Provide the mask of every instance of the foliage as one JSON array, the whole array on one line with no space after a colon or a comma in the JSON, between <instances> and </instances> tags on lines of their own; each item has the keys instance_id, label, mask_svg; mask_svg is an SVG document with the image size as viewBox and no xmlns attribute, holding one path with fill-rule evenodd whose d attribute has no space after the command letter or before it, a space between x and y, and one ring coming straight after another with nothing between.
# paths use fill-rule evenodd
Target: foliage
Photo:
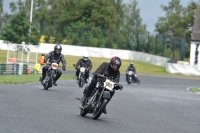
<instances>
[{"instance_id":1,"label":"foliage","mask_svg":"<svg viewBox=\"0 0 200 133\"><path fill-rule=\"evenodd\" d=\"M193 25L194 21L194 17L193 17L196 7L196 3L192 1L186 6L188 7L184 7L180 4L180 0L172 0L167 4L169 5L161 5L162 10L166 12L165 16L161 17L159 17L158 21L156 24L156 30L159 34L168 35L169 35L180 38L184 38L186 42L186 46L187 48L190 43L191 33L188 27L189 25ZM187 49L184 56L189 57L189 50Z\"/></svg>"},{"instance_id":2,"label":"foliage","mask_svg":"<svg viewBox=\"0 0 200 133\"><path fill-rule=\"evenodd\" d=\"M2 39L9 42L21 44L21 42L29 43L29 42L33 44L33 45L37 45L39 42L37 29L33 27L32 29L32 33L33 34L29 35L30 24L27 20L26 12L24 9L17 14L13 15L13 16L10 23L5 27L3 28L2 33Z\"/></svg>"},{"instance_id":3,"label":"foliage","mask_svg":"<svg viewBox=\"0 0 200 133\"><path fill-rule=\"evenodd\" d=\"M0 0L0 29L1 31L2 23L3 11L3 0Z\"/></svg>"},{"instance_id":4,"label":"foliage","mask_svg":"<svg viewBox=\"0 0 200 133\"><path fill-rule=\"evenodd\" d=\"M172 56L173 51L177 52L176 55L179 55L180 45L180 38L185 38L187 44L189 43L191 34L188 29L188 24L193 24L194 19L193 16L197 4L191 1L185 8L180 4L180 0L172 0L166 5L161 5L161 9L167 14L159 18L156 24L156 30L159 36L156 43L156 34L150 34L146 29L146 25L142 23L142 19L140 16L140 11L137 0L130 0L129 3L123 4L121 0L59 0L59 2L54 0L34 0L33 11L33 18L32 27L37 27L39 30L39 34L37 33L30 37L33 39L40 37L41 42L50 43L58 43L82 46L101 47L121 49L127 49L146 52L164 56ZM4 26L10 23L12 17L24 8L26 9L27 21L29 17L31 1L24 2L20 0L10 3L11 14L5 13L3 19ZM174 42L174 37L177 37L177 42ZM36 44L38 40L34 40L34 44ZM174 45L176 49L172 49ZM189 55L188 51L185 55Z\"/></svg>"}]
</instances>

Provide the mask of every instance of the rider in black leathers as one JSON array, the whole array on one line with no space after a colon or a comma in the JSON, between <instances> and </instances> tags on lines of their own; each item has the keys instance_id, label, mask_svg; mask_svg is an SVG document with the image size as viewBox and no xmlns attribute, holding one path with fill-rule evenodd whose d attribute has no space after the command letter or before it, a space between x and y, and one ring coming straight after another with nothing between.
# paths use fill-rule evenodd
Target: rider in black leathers
<instances>
[{"instance_id":1,"label":"rider in black leathers","mask_svg":"<svg viewBox=\"0 0 200 133\"><path fill-rule=\"evenodd\" d=\"M121 64L121 59L118 57L113 57L110 61L110 63L105 62L100 65L94 73L104 74L104 75L108 77L112 77L114 82L119 82L120 78L120 73L119 69L122 63ZM81 99L80 101L83 103L88 96L90 96L90 94L95 87L95 86L97 82L96 77L94 76L89 86L85 87L84 94L84 95ZM115 92L115 91L111 93L111 98L110 97L109 102L110 100L111 99ZM104 109L103 113L107 114L107 111L105 107L105 111ZM79 106L82 107L82 105Z\"/></svg>"},{"instance_id":2,"label":"rider in black leathers","mask_svg":"<svg viewBox=\"0 0 200 133\"><path fill-rule=\"evenodd\" d=\"M127 72L130 71L134 72L134 75L132 75L132 79L136 80L135 79L136 73L136 69L133 64L133 62L131 62L129 67L127 68L126 73L126 79L128 82L128 76Z\"/></svg>"},{"instance_id":3,"label":"rider in black leathers","mask_svg":"<svg viewBox=\"0 0 200 133\"><path fill-rule=\"evenodd\" d=\"M87 79L89 78L89 71L91 71L92 67L92 63L90 59L88 59L88 56L84 55L83 58L79 59L79 60L76 64L75 68L77 71L76 70L77 82L79 79L78 80L79 76L79 72L80 72L79 66L82 67L86 68L85 75L85 83L87 83Z\"/></svg>"},{"instance_id":4,"label":"rider in black leathers","mask_svg":"<svg viewBox=\"0 0 200 133\"><path fill-rule=\"evenodd\" d=\"M49 52L45 57L44 62L45 63L47 64L42 68L42 78L40 80L41 83L44 79L46 75L46 72L50 66L52 62L57 62L55 63L59 64L61 60L62 64L62 70L65 71L66 67L66 61L63 54L61 54L62 48L63 47L59 44L58 44L54 46L54 51ZM56 74L57 73L53 83L55 87L56 86L57 86L56 80L57 81L59 79L62 74L62 71L59 69L57 69L57 70ZM49 59L49 63L46 63L48 59Z\"/></svg>"}]
</instances>

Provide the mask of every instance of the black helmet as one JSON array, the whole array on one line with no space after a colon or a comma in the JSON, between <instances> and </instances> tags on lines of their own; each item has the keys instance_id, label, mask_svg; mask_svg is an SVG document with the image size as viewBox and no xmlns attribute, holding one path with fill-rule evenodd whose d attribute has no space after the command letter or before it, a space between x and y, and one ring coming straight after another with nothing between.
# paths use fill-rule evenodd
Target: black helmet
<instances>
[{"instance_id":1,"label":"black helmet","mask_svg":"<svg viewBox=\"0 0 200 133\"><path fill-rule=\"evenodd\" d=\"M110 60L110 66L114 71L119 70L122 63L120 58L116 56L114 57Z\"/></svg>"},{"instance_id":2,"label":"black helmet","mask_svg":"<svg viewBox=\"0 0 200 133\"><path fill-rule=\"evenodd\" d=\"M60 54L62 50L62 46L60 44L56 44L54 47L54 53L56 54Z\"/></svg>"}]
</instances>

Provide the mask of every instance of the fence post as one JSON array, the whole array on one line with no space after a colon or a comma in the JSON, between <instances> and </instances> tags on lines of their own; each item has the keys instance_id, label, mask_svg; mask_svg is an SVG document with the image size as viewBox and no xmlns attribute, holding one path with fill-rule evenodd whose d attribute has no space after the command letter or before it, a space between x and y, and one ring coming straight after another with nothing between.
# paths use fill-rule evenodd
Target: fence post
<instances>
[{"instance_id":1,"label":"fence post","mask_svg":"<svg viewBox=\"0 0 200 133\"><path fill-rule=\"evenodd\" d=\"M175 47L176 41L176 37L174 35L174 39L173 48L173 60L174 58Z\"/></svg>"},{"instance_id":2,"label":"fence post","mask_svg":"<svg viewBox=\"0 0 200 133\"><path fill-rule=\"evenodd\" d=\"M148 40L147 45L146 52L149 53L149 46L150 39L149 35L150 37L150 32L148 32Z\"/></svg>"},{"instance_id":3,"label":"fence post","mask_svg":"<svg viewBox=\"0 0 200 133\"><path fill-rule=\"evenodd\" d=\"M163 45L162 56L164 56L164 52L165 44L165 34L163 37L164 41L163 39Z\"/></svg>"},{"instance_id":4,"label":"fence post","mask_svg":"<svg viewBox=\"0 0 200 133\"><path fill-rule=\"evenodd\" d=\"M17 71L17 67L16 69L17 65L16 63L13 63L13 75L17 75L17 72L16 74Z\"/></svg>"},{"instance_id":5,"label":"fence post","mask_svg":"<svg viewBox=\"0 0 200 133\"><path fill-rule=\"evenodd\" d=\"M107 48L110 48L110 29L108 29L108 39L107 44Z\"/></svg>"},{"instance_id":6,"label":"fence post","mask_svg":"<svg viewBox=\"0 0 200 133\"><path fill-rule=\"evenodd\" d=\"M154 53L156 56L157 52L157 43L158 37L156 33L156 40L155 53Z\"/></svg>"},{"instance_id":7,"label":"fence post","mask_svg":"<svg viewBox=\"0 0 200 133\"><path fill-rule=\"evenodd\" d=\"M183 61L184 59L184 54L185 42L183 38L181 40L181 47L180 56L180 60Z\"/></svg>"},{"instance_id":8,"label":"fence post","mask_svg":"<svg viewBox=\"0 0 200 133\"><path fill-rule=\"evenodd\" d=\"M83 38L83 28L81 28L81 39L80 46L85 46L83 45L82 44L83 39L82 41Z\"/></svg>"},{"instance_id":9,"label":"fence post","mask_svg":"<svg viewBox=\"0 0 200 133\"><path fill-rule=\"evenodd\" d=\"M10 48L9 50L9 44L7 44L8 49L7 50L7 62L6 63L10 62L9 61L9 52ZM17 57L16 56L16 58L17 58Z\"/></svg>"},{"instance_id":10,"label":"fence post","mask_svg":"<svg viewBox=\"0 0 200 133\"><path fill-rule=\"evenodd\" d=\"M140 34L141 33L137 32L136 42L137 46L136 50L139 51L140 51L140 44L139 40Z\"/></svg>"},{"instance_id":11,"label":"fence post","mask_svg":"<svg viewBox=\"0 0 200 133\"><path fill-rule=\"evenodd\" d=\"M130 36L128 37L129 43L130 45L132 50L134 50L134 49L130 40Z\"/></svg>"}]
</instances>

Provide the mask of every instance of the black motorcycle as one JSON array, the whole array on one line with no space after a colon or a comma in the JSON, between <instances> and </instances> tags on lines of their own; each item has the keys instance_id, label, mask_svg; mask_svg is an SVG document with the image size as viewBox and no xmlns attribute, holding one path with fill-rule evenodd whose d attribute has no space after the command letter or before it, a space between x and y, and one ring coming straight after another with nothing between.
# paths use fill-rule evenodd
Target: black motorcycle
<instances>
[{"instance_id":1,"label":"black motorcycle","mask_svg":"<svg viewBox=\"0 0 200 133\"><path fill-rule=\"evenodd\" d=\"M136 74L132 71L127 71L127 76L128 74L127 81L128 84L135 83L140 84L140 80L136 77L134 75Z\"/></svg>"},{"instance_id":2,"label":"black motorcycle","mask_svg":"<svg viewBox=\"0 0 200 133\"><path fill-rule=\"evenodd\" d=\"M80 67L79 69L80 71L78 76L79 76L78 80L79 78L78 84L81 89L85 83L85 76L86 68L84 67ZM75 66L75 64L72 65Z\"/></svg>"},{"instance_id":3,"label":"black motorcycle","mask_svg":"<svg viewBox=\"0 0 200 133\"><path fill-rule=\"evenodd\" d=\"M123 88L123 86L118 83L114 82L113 82L112 78L105 77L104 75L99 74L95 74L93 75L97 78L97 82L96 86L91 93L91 95L87 98L86 99L82 104L83 108L82 109L79 105L80 110L80 114L81 116L85 116L88 113L92 114L92 118L96 120L97 119L98 119L104 110L108 102L111 97L110 92L113 92L115 90L122 90Z\"/></svg>"},{"instance_id":4,"label":"black motorcycle","mask_svg":"<svg viewBox=\"0 0 200 133\"><path fill-rule=\"evenodd\" d=\"M51 63L51 65L48 70L47 69L46 75L44 79L41 83L44 87L44 90L48 90L49 88L53 86L53 82L55 78L54 75L55 75L57 70L59 67L59 65L58 64L54 62L55 63Z\"/></svg>"}]
</instances>

